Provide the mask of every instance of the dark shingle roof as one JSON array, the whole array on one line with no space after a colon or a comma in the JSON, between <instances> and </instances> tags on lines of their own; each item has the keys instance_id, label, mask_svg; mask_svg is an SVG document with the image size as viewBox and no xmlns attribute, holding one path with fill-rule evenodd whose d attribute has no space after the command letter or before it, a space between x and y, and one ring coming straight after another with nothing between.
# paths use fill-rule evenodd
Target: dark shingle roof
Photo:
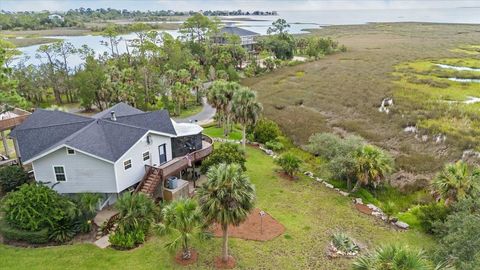
<instances>
[{"instance_id":1,"label":"dark shingle roof","mask_svg":"<svg viewBox=\"0 0 480 270\"><path fill-rule=\"evenodd\" d=\"M228 34L242 36L252 36L259 35L259 33L258 33L241 28L233 26L228 26L221 28L219 31L220 34Z\"/></svg>"},{"instance_id":2,"label":"dark shingle roof","mask_svg":"<svg viewBox=\"0 0 480 270\"><path fill-rule=\"evenodd\" d=\"M118 118L120 116L125 116L127 115L143 113L144 112L140 110L130 106L125 103L121 102L101 112L96 114L92 117L96 119L105 118L110 118L112 110Z\"/></svg>"},{"instance_id":3,"label":"dark shingle roof","mask_svg":"<svg viewBox=\"0 0 480 270\"><path fill-rule=\"evenodd\" d=\"M27 161L45 152L63 144L110 161L116 161L144 135L150 130L175 135L177 134L167 111L144 112L129 106L122 102L90 118L57 111L36 110L25 122L18 126L11 132L10 136L16 138L22 160ZM110 116L110 111L115 111L118 121L111 121Z\"/></svg>"}]
</instances>

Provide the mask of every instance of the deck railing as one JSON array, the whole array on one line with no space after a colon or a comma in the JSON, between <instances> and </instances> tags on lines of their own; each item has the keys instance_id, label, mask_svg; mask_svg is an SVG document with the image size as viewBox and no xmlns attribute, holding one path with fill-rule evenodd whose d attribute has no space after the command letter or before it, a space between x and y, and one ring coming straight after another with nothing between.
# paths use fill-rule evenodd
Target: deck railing
<instances>
[{"instance_id":1,"label":"deck railing","mask_svg":"<svg viewBox=\"0 0 480 270\"><path fill-rule=\"evenodd\" d=\"M157 167L150 166L146 165L146 171L145 175L138 185L134 192L140 191L145 182L148 178L149 174L154 170L160 170L159 174L161 182L162 182L167 178L190 166L195 162L199 161L203 159L212 153L213 149L213 139L206 135L202 135L202 149L193 152L181 157L175 158Z\"/></svg>"}]
</instances>

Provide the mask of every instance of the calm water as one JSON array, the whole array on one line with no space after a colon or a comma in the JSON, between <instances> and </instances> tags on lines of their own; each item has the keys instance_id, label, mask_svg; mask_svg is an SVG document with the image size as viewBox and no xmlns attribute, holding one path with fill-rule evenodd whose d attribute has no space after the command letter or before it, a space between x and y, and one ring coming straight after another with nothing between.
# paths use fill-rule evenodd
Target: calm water
<instances>
[{"instance_id":1,"label":"calm water","mask_svg":"<svg viewBox=\"0 0 480 270\"><path fill-rule=\"evenodd\" d=\"M281 18L286 19L291 25L290 32L294 34L301 33L303 29L317 28L327 25L337 25L360 24L372 22L408 22L412 21L419 22L452 23L469 23L480 24L480 7L478 8L460 8L416 9L387 9L365 10L336 10L314 11L293 11L289 12L285 11L279 13L279 16L264 16L252 17L262 21L237 21L234 17L224 18L224 21L235 21L236 25L261 34L265 34L272 21ZM100 36L64 36L54 38L61 38L77 47L85 44L92 48L97 54L101 54L109 50L99 42L104 39ZM17 58L12 64L15 64L22 60L29 64L39 64L42 60L35 57L36 51L40 45L19 48L23 53L22 57ZM73 56L68 60L73 67L82 63L81 59L77 56ZM134 38L136 34L128 34L120 36L125 40L130 40ZM125 41L119 47L120 52L126 52ZM176 37L179 35L177 31L165 31Z\"/></svg>"}]
</instances>

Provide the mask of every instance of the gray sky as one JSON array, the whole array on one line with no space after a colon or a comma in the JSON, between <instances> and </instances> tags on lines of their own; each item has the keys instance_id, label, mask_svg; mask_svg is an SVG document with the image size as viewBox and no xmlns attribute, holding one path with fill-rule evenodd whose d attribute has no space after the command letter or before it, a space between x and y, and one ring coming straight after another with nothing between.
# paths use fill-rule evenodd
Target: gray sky
<instances>
[{"instance_id":1,"label":"gray sky","mask_svg":"<svg viewBox=\"0 0 480 270\"><path fill-rule=\"evenodd\" d=\"M413 9L465 7L480 7L480 1L468 0L275 0L233 0L229 1L225 0L183 1L149 0L142 0L138 1L130 0L63 0L65 1L53 0L42 1L40 0L0 0L0 9L11 11L38 11L42 10L61 11L82 7L99 8L109 8L136 10L158 10L162 9L183 10L204 10L208 9L217 10L232 10L236 9L251 10L275 10L279 11L298 10L324 10L347 9Z\"/></svg>"}]
</instances>

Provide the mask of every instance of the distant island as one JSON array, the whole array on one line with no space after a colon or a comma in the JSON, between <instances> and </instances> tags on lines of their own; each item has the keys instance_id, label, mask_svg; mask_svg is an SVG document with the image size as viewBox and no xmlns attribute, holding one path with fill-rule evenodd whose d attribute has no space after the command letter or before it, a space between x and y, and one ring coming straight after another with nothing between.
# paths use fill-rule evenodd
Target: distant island
<instances>
[{"instance_id":1,"label":"distant island","mask_svg":"<svg viewBox=\"0 0 480 270\"><path fill-rule=\"evenodd\" d=\"M26 11L16 12L0 10L0 30L42 30L63 27L91 28L88 24L117 21L152 22L161 22L178 21L180 17L185 17L200 13L206 16L275 16L279 14L275 11L250 11L234 10L230 11L214 10L186 11L162 10L146 11L106 8L94 9L81 7L77 9L72 9L62 12L45 11L37 12L32 12Z\"/></svg>"}]
</instances>

